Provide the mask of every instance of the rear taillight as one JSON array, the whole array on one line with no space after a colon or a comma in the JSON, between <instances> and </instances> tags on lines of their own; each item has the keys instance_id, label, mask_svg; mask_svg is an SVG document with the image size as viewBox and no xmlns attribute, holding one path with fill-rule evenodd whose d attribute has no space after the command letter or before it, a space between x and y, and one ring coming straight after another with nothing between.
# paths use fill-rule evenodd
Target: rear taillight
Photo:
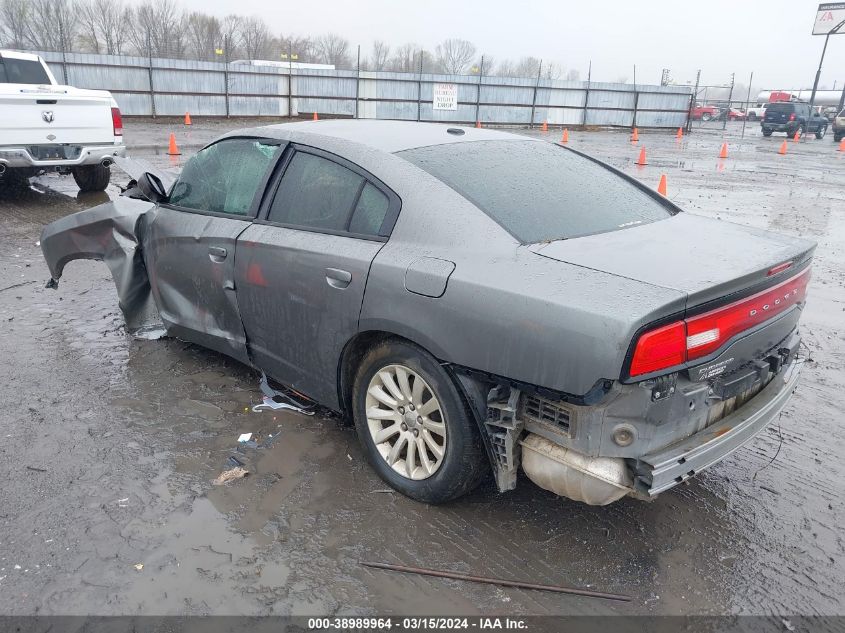
<instances>
[{"instance_id":1,"label":"rear taillight","mask_svg":"<svg viewBox=\"0 0 845 633\"><path fill-rule=\"evenodd\" d=\"M796 117L795 113L791 113L789 117L789 121L793 121L797 118Z\"/></svg>"},{"instance_id":2,"label":"rear taillight","mask_svg":"<svg viewBox=\"0 0 845 633\"><path fill-rule=\"evenodd\" d=\"M745 298L705 313L674 322L645 332L638 339L632 359L629 374L633 376L646 374L676 366L708 355L717 350L736 335L758 325L804 300L810 276L810 268L772 287Z\"/></svg>"},{"instance_id":3,"label":"rear taillight","mask_svg":"<svg viewBox=\"0 0 845 633\"><path fill-rule=\"evenodd\" d=\"M122 119L120 111L118 107L112 107L111 110L113 126L113 132L114 136L122 136Z\"/></svg>"}]
</instances>

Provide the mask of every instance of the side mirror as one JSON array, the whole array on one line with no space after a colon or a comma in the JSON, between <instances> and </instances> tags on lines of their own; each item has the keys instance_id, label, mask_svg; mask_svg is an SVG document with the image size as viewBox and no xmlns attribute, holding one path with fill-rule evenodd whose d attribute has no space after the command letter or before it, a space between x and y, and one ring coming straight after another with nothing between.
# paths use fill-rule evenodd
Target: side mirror
<instances>
[{"instance_id":1,"label":"side mirror","mask_svg":"<svg viewBox=\"0 0 845 633\"><path fill-rule=\"evenodd\" d=\"M166 201L168 197L167 192L163 184L159 178L150 172L144 172L137 182L137 185L143 195L149 201L157 204Z\"/></svg>"}]
</instances>

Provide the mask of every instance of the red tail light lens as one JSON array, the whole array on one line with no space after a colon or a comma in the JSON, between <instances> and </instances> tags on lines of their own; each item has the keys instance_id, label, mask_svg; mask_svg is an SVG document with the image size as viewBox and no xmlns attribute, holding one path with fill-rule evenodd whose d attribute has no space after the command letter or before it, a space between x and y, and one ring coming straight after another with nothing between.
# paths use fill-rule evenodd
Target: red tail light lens
<instances>
[{"instance_id":1,"label":"red tail light lens","mask_svg":"<svg viewBox=\"0 0 845 633\"><path fill-rule=\"evenodd\" d=\"M632 377L676 366L692 360L706 356L717 350L736 335L768 320L805 299L807 286L811 275L810 268L774 286L747 297L708 312L650 330L641 335L637 342L629 372Z\"/></svg>"},{"instance_id":2,"label":"red tail light lens","mask_svg":"<svg viewBox=\"0 0 845 633\"><path fill-rule=\"evenodd\" d=\"M114 136L122 136L122 119L120 111L118 107L112 107L111 110L113 126L113 132Z\"/></svg>"},{"instance_id":3,"label":"red tail light lens","mask_svg":"<svg viewBox=\"0 0 845 633\"><path fill-rule=\"evenodd\" d=\"M794 113L789 116L789 121L794 121L796 119L796 115Z\"/></svg>"}]
</instances>

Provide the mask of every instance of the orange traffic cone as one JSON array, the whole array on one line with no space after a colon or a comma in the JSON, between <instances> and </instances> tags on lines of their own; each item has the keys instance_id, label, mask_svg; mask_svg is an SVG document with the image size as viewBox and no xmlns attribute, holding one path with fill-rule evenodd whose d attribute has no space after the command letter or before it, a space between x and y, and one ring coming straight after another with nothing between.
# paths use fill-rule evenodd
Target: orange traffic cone
<instances>
[{"instance_id":1,"label":"orange traffic cone","mask_svg":"<svg viewBox=\"0 0 845 633\"><path fill-rule=\"evenodd\" d=\"M657 190L662 196L667 196L667 178L665 174L663 174L660 179Z\"/></svg>"},{"instance_id":2,"label":"orange traffic cone","mask_svg":"<svg viewBox=\"0 0 845 633\"><path fill-rule=\"evenodd\" d=\"M481 121L477 119L475 127L477 128L481 128L482 126Z\"/></svg>"},{"instance_id":3,"label":"orange traffic cone","mask_svg":"<svg viewBox=\"0 0 845 633\"><path fill-rule=\"evenodd\" d=\"M319 120L317 112L315 111L313 114L313 120L315 121Z\"/></svg>"},{"instance_id":4,"label":"orange traffic cone","mask_svg":"<svg viewBox=\"0 0 845 633\"><path fill-rule=\"evenodd\" d=\"M679 140L683 138L683 128L681 127L679 127L676 136L676 138Z\"/></svg>"},{"instance_id":5,"label":"orange traffic cone","mask_svg":"<svg viewBox=\"0 0 845 633\"><path fill-rule=\"evenodd\" d=\"M569 137L569 133L567 128L564 128L562 135L561 141L562 145L568 143Z\"/></svg>"},{"instance_id":6,"label":"orange traffic cone","mask_svg":"<svg viewBox=\"0 0 845 633\"><path fill-rule=\"evenodd\" d=\"M720 159L724 159L728 157L728 147L726 142L724 142L722 146L720 151L719 156Z\"/></svg>"},{"instance_id":7,"label":"orange traffic cone","mask_svg":"<svg viewBox=\"0 0 845 633\"><path fill-rule=\"evenodd\" d=\"M185 114L184 123L187 127L188 126L192 125L192 123L190 115L187 111Z\"/></svg>"},{"instance_id":8,"label":"orange traffic cone","mask_svg":"<svg viewBox=\"0 0 845 633\"><path fill-rule=\"evenodd\" d=\"M800 130L796 130L793 137L793 142L798 142L800 139Z\"/></svg>"},{"instance_id":9,"label":"orange traffic cone","mask_svg":"<svg viewBox=\"0 0 845 633\"><path fill-rule=\"evenodd\" d=\"M840 142L839 146L838 151L843 152L845 152L845 138L843 138Z\"/></svg>"},{"instance_id":10,"label":"orange traffic cone","mask_svg":"<svg viewBox=\"0 0 845 633\"><path fill-rule=\"evenodd\" d=\"M544 121L542 125L542 130L543 132L547 132L548 130L548 125L547 121Z\"/></svg>"},{"instance_id":11,"label":"orange traffic cone","mask_svg":"<svg viewBox=\"0 0 845 633\"><path fill-rule=\"evenodd\" d=\"M637 142L638 140L638 128L634 127L633 130L631 137L631 142Z\"/></svg>"},{"instance_id":12,"label":"orange traffic cone","mask_svg":"<svg viewBox=\"0 0 845 633\"><path fill-rule=\"evenodd\" d=\"M638 159L635 163L639 166L643 166L647 165L646 158L646 151L644 147L642 147Z\"/></svg>"},{"instance_id":13,"label":"orange traffic cone","mask_svg":"<svg viewBox=\"0 0 845 633\"><path fill-rule=\"evenodd\" d=\"M784 155L787 153L787 142L788 141L784 140L781 145L778 152L779 154Z\"/></svg>"},{"instance_id":14,"label":"orange traffic cone","mask_svg":"<svg viewBox=\"0 0 845 633\"><path fill-rule=\"evenodd\" d=\"M176 156L181 154L178 149L176 142L175 134L171 132L169 139L169 148L167 154L172 156Z\"/></svg>"}]
</instances>

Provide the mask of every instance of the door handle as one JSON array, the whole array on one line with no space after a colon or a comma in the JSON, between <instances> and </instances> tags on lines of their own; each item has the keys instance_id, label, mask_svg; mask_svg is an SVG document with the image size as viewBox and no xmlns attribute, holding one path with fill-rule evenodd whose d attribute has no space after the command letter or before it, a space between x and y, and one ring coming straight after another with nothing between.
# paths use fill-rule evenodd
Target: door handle
<instances>
[{"instance_id":1,"label":"door handle","mask_svg":"<svg viewBox=\"0 0 845 633\"><path fill-rule=\"evenodd\" d=\"M332 268L326 268L326 281L331 286L338 289L344 289L350 285L352 278L352 274L348 271Z\"/></svg>"},{"instance_id":2,"label":"door handle","mask_svg":"<svg viewBox=\"0 0 845 633\"><path fill-rule=\"evenodd\" d=\"M210 259L215 262L221 262L226 259L227 255L227 249L222 247L212 246L208 250Z\"/></svg>"}]
</instances>

